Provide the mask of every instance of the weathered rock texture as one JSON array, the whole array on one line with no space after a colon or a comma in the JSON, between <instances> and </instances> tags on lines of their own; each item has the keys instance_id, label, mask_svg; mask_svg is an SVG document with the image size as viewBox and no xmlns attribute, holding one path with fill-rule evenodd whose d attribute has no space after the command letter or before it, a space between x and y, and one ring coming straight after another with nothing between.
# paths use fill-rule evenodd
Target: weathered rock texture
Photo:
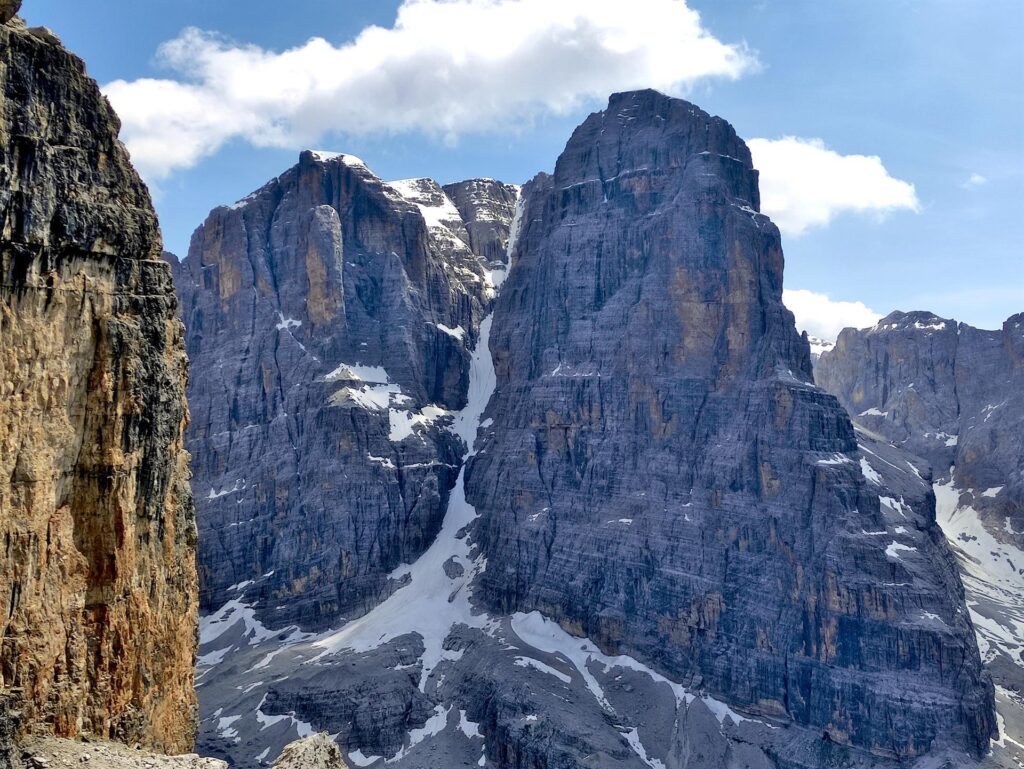
<instances>
[{"instance_id":1,"label":"weathered rock texture","mask_svg":"<svg viewBox=\"0 0 1024 769\"><path fill-rule=\"evenodd\" d=\"M220 760L200 757L196 754L174 755L160 755L129 748L121 744L90 739L81 741L45 737L27 739L20 752L24 759L18 765L19 769L52 769L89 767L87 769L228 769L228 765Z\"/></svg>"},{"instance_id":2,"label":"weathered rock texture","mask_svg":"<svg viewBox=\"0 0 1024 769\"><path fill-rule=\"evenodd\" d=\"M810 351L781 302L783 262L777 229L758 210L757 178L746 148L727 124L684 102L647 92L621 95L577 130L552 176L538 176L515 207L495 182L471 182L442 188L423 178L384 185L354 159L311 156L235 209L214 212L184 265L187 325L196 363L194 447L202 514L222 550L205 550L213 580L201 646L202 748L241 769L265 767L297 736L325 730L357 766L601 769L893 769L921 756L921 767L973 767L993 734L992 685L983 671L955 563L935 522L935 498L913 465L885 442L859 436L837 400L812 385ZM441 533L378 496L432 456L446 456L455 479L463 449L442 433L443 422L390 435L401 412L424 413L432 401L459 412L451 428L477 452L458 479L427 501ZM318 297L306 232L315 211L338 222L338 315L322 324L302 314ZM449 314L413 276L391 288L374 272L390 258L397 275L416 276L414 253L467 310ZM507 265L509 238L513 266L492 312L484 269ZM439 323L455 346L441 358L430 344ZM365 547L368 530L383 544L415 531L415 545ZM457 386L440 392L423 373L445 369ZM314 636L277 623L337 626ZM412 241L394 242L395 218ZM351 401L349 422L338 421L336 410ZM324 382L344 362L344 378Z\"/></svg>"},{"instance_id":3,"label":"weathered rock texture","mask_svg":"<svg viewBox=\"0 0 1024 769\"><path fill-rule=\"evenodd\" d=\"M836 395L856 421L890 441L930 461L937 479L948 478L950 467L955 465L956 486L971 497L971 503L994 533L1024 549L1024 313L1010 317L999 331L985 331L925 312L894 312L870 329L844 329L833 351L823 353L816 372L818 384Z\"/></svg>"},{"instance_id":4,"label":"weathered rock texture","mask_svg":"<svg viewBox=\"0 0 1024 769\"><path fill-rule=\"evenodd\" d=\"M14 23L0 28L0 523L4 555L0 562L0 614L4 634L0 650L0 683L16 700L25 724L68 737L84 731L172 751L191 748L195 726L193 678L196 632L195 526L184 446L186 358L169 268L160 258L161 241L150 198L117 138L118 120L78 60L47 35Z\"/></svg>"},{"instance_id":5,"label":"weathered rock texture","mask_svg":"<svg viewBox=\"0 0 1024 769\"><path fill-rule=\"evenodd\" d=\"M511 272L497 303L491 340L498 385L487 414L494 421L467 473L467 497L481 515L476 537L488 562L478 588L495 613L538 610L610 653L631 654L685 685L702 687L749 713L782 718L818 729L828 740L883 756L913 757L946 744L982 754L993 731L992 686L981 667L958 576L930 507L919 511L898 542L888 535L882 488L865 478L851 422L835 398L813 387L808 347L781 301L783 260L778 230L759 210L757 179L747 148L726 122L680 100L645 92L613 96L607 110L591 116L574 134L551 176L541 175L524 190L522 223Z\"/></svg>"},{"instance_id":6,"label":"weathered rock texture","mask_svg":"<svg viewBox=\"0 0 1024 769\"><path fill-rule=\"evenodd\" d=\"M521 190L516 186L488 179L475 179L445 185L443 189L458 210L464 222L470 248L482 257L492 269L507 266L510 230L515 220L515 212Z\"/></svg>"},{"instance_id":7,"label":"weathered rock texture","mask_svg":"<svg viewBox=\"0 0 1024 769\"><path fill-rule=\"evenodd\" d=\"M19 11L23 0L0 0L0 24L5 24L13 18Z\"/></svg>"},{"instance_id":8,"label":"weathered rock texture","mask_svg":"<svg viewBox=\"0 0 1024 769\"><path fill-rule=\"evenodd\" d=\"M899 447L896 453L921 455L923 484L937 496L937 518L958 557L982 657L995 682L1001 726L1006 738L994 744L994 758L1017 766L1024 756L1024 638L1019 630L1024 624L1024 397L1024 314L1009 318L1000 331L984 331L924 312L893 313L870 329L843 331L834 350L823 355L815 374L820 384L836 394L864 435L874 435ZM893 465L883 462L875 464L884 475Z\"/></svg>"},{"instance_id":9,"label":"weathered rock texture","mask_svg":"<svg viewBox=\"0 0 1024 769\"><path fill-rule=\"evenodd\" d=\"M189 392L192 416L187 442L192 454L200 533L201 603L211 610L238 596L232 588L255 581L247 594L258 602L258 615L269 625L320 628L363 613L395 588L389 572L419 556L438 533L461 462L462 443L444 427L467 398L469 351L476 343L480 321L494 294L487 269L470 242L491 250L508 232L509 222L477 228L472 212L466 221L436 182L420 179L385 184L354 157L304 152L298 165L234 206L217 208L193 237L188 258L175 266L194 373ZM511 218L505 186L495 185L495 202L478 208L490 216ZM467 193L467 212L478 203Z\"/></svg>"},{"instance_id":10,"label":"weathered rock texture","mask_svg":"<svg viewBox=\"0 0 1024 769\"><path fill-rule=\"evenodd\" d=\"M330 736L325 733L320 733L288 745L274 764L275 769L348 769L339 749Z\"/></svg>"}]
</instances>

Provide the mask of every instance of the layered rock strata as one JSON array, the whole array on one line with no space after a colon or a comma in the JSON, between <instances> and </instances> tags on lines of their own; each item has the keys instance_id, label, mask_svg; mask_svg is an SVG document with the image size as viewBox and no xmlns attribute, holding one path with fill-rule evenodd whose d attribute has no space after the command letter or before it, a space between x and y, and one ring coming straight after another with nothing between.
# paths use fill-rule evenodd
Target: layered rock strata
<instances>
[{"instance_id":1,"label":"layered rock strata","mask_svg":"<svg viewBox=\"0 0 1024 769\"><path fill-rule=\"evenodd\" d=\"M161 240L150 198L117 138L119 122L82 65L45 29L28 29L16 18L0 28L0 522L5 556L0 560L0 683L20 713L23 728L70 736L85 732L168 750L190 750L195 730L194 666L197 616L195 554L196 532L183 434L188 417L185 402L186 360L169 267L160 259Z\"/></svg>"},{"instance_id":2,"label":"layered rock strata","mask_svg":"<svg viewBox=\"0 0 1024 769\"><path fill-rule=\"evenodd\" d=\"M574 634L591 637L605 653L634 655L680 683L704 688L747 712L818 728L827 740L883 756L914 757L947 743L980 756L993 732L992 687L981 666L958 575L929 504L896 539L887 534L886 491L865 468L849 418L835 399L812 385L809 351L781 300L783 261L778 229L759 211L757 176L745 145L725 121L652 91L619 95L575 131L551 176L541 175L524 192L522 224L510 275L497 302L491 344L498 384L486 416L493 421L467 474L467 497L481 515L476 535L488 566L479 579L480 594L494 613L540 611Z\"/></svg>"},{"instance_id":3,"label":"layered rock strata","mask_svg":"<svg viewBox=\"0 0 1024 769\"><path fill-rule=\"evenodd\" d=\"M1000 330L983 330L926 312L894 312L868 330L845 329L839 336L835 349L822 355L815 377L822 387L835 394L859 424L931 463L937 480L947 479L955 465L956 485L996 536L1024 549L1024 312L1007 319Z\"/></svg>"},{"instance_id":4,"label":"layered rock strata","mask_svg":"<svg viewBox=\"0 0 1024 769\"><path fill-rule=\"evenodd\" d=\"M202 605L211 611L238 597L237 587L245 585L262 621L273 627L321 628L364 613L399 584L388 577L397 566L414 561L437 535L461 462L462 444L446 427L467 398L469 351L476 343L481 317L494 296L488 268L472 243L491 250L507 235L509 224L495 225L492 217L508 216L510 188L490 184L497 196L489 206L481 196L465 196L467 219L437 184L424 178L385 184L353 156L305 151L298 165L235 205L216 209L194 235L187 259L175 264L194 375L189 392L193 416L188 438L199 514Z\"/></svg>"},{"instance_id":5,"label":"layered rock strata","mask_svg":"<svg viewBox=\"0 0 1024 769\"><path fill-rule=\"evenodd\" d=\"M477 766L507 769L611 768L890 769L920 758L923 766L976 767L995 731L991 683L983 671L954 561L936 524L934 498L910 464L890 478L877 468L898 459L887 443L860 439L837 401L811 384L810 351L781 302L783 264L778 231L758 210L756 175L746 148L727 124L677 100L644 92L619 95L577 131L554 171L528 184L507 228L511 251L471 247L480 267L512 264L491 316L466 332L468 394L449 426L470 456L450 489L438 532L420 556L394 569L360 616L315 634L263 623L280 617L261 566L225 589L222 602L204 618L201 650L202 748L243 769L255 769L275 759L295 737L327 731L355 766ZM431 238L430 253L450 271L476 270L461 246L476 238L463 195L421 179L384 185L369 179L415 206ZM282 309L281 325L302 330L306 319ZM486 314L492 286L483 282L478 306ZM364 451L359 444L341 454L354 466ZM334 500L342 517L352 497L340 494ZM390 369L385 358L351 363ZM294 539L301 518L277 535ZM358 162L321 158L316 167ZM298 340L315 353L317 336ZM196 293L220 296L211 282ZM420 430L421 446L437 439Z\"/></svg>"}]
</instances>

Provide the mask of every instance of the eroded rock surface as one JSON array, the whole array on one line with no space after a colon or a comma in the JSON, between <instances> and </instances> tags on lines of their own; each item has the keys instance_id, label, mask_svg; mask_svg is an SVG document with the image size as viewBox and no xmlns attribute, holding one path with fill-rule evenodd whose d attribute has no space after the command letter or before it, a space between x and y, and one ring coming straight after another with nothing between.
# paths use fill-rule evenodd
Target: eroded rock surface
<instances>
[{"instance_id":1,"label":"eroded rock surface","mask_svg":"<svg viewBox=\"0 0 1024 769\"><path fill-rule=\"evenodd\" d=\"M5 555L0 561L0 614L4 634L0 654L0 682L21 713L23 726L71 737L84 731L167 750L190 750L195 734L194 666L196 633L195 525L184 445L186 360L169 267L160 259L161 240L149 195L117 138L118 120L80 62L49 35L14 22L0 28L0 527Z\"/></svg>"},{"instance_id":2,"label":"eroded rock surface","mask_svg":"<svg viewBox=\"0 0 1024 769\"><path fill-rule=\"evenodd\" d=\"M267 627L261 583L234 585L226 602L204 618L199 680L202 704L201 748L246 769L267 765L296 737L327 731L353 766L652 769L865 769L974 767L995 730L991 684L981 667L954 560L935 524L934 498L909 465L899 477L886 478L837 401L811 384L810 352L781 303L782 258L777 229L758 210L756 175L745 147L728 125L683 102L646 92L620 95L576 132L554 173L529 184L508 228L513 266L493 311L471 332L468 398L449 426L470 453L449 493L442 527L418 559L391 572L398 584L359 617L317 634ZM391 187L418 207L443 262L469 266L457 243L472 230L457 192L446 191L456 216L429 180L408 180ZM896 462L890 446L870 444L877 455Z\"/></svg>"},{"instance_id":3,"label":"eroded rock surface","mask_svg":"<svg viewBox=\"0 0 1024 769\"><path fill-rule=\"evenodd\" d=\"M834 350L823 355L816 372L819 384L835 393L852 414L865 446L872 440L897 456L886 461L870 460L889 485L892 469L920 454L918 483L937 498L937 518L957 557L967 592L969 611L978 636L982 657L995 682L1001 733L993 747L998 765L1017 766L1024 760L1024 602L1024 485L1024 356L1024 315L1011 316L999 331L984 331L925 312L894 312L870 329L844 329Z\"/></svg>"},{"instance_id":4,"label":"eroded rock surface","mask_svg":"<svg viewBox=\"0 0 1024 769\"><path fill-rule=\"evenodd\" d=\"M477 340L480 321L494 294L489 270L470 246L467 221L436 182L422 179L385 184L352 156L305 152L298 165L235 205L216 209L194 236L187 260L175 266L194 373L189 391L193 417L189 433L200 527L201 601L206 610L218 609L245 589L261 620L273 627L321 628L364 613L394 589L393 569L416 559L437 535L461 462L462 444L446 427L467 398L469 351Z\"/></svg>"},{"instance_id":5,"label":"eroded rock surface","mask_svg":"<svg viewBox=\"0 0 1024 769\"><path fill-rule=\"evenodd\" d=\"M957 487L997 537L1024 548L1024 313L1010 317L999 331L982 330L925 312L894 312L870 329L844 329L833 351L823 354L815 374L820 385L835 394L860 424L931 463L937 481L947 479L954 465Z\"/></svg>"},{"instance_id":6,"label":"eroded rock surface","mask_svg":"<svg viewBox=\"0 0 1024 769\"><path fill-rule=\"evenodd\" d=\"M630 654L685 685L701 686L746 712L786 719L820 730L828 740L883 756L913 757L947 744L981 755L995 729L991 683L983 672L954 563L928 508L894 546L887 532L882 488L865 475L850 419L834 398L812 386L809 353L781 299L783 261L778 230L759 210L757 179L747 148L725 121L651 91L617 95L576 131L551 176L540 176L524 190L522 225L510 273L496 306L491 345L498 377L486 437L467 474L467 496L480 515L477 536L488 566L479 579L480 593L494 613L539 611L611 654ZM939 625L921 621L924 612L941 618Z\"/></svg>"}]
</instances>

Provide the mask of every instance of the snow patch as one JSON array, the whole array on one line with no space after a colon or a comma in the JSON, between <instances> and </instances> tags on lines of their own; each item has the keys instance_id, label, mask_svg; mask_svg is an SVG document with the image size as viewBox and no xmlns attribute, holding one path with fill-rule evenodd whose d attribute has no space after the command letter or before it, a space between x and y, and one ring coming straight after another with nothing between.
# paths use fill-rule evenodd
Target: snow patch
<instances>
[{"instance_id":1,"label":"snow patch","mask_svg":"<svg viewBox=\"0 0 1024 769\"><path fill-rule=\"evenodd\" d=\"M452 328L440 323L434 325L440 330L446 334L461 341L465 341L466 335L466 330L461 325L456 327Z\"/></svg>"},{"instance_id":2,"label":"snow patch","mask_svg":"<svg viewBox=\"0 0 1024 769\"><path fill-rule=\"evenodd\" d=\"M863 475L868 481L878 486L882 486L882 478L871 466L866 459L862 457L860 460L860 464Z\"/></svg>"},{"instance_id":3,"label":"snow patch","mask_svg":"<svg viewBox=\"0 0 1024 769\"><path fill-rule=\"evenodd\" d=\"M279 322L276 326L276 330L280 331L285 330L289 330L293 328L297 328L302 326L302 322L293 318L285 318L282 312L278 312Z\"/></svg>"},{"instance_id":4,"label":"snow patch","mask_svg":"<svg viewBox=\"0 0 1024 769\"><path fill-rule=\"evenodd\" d=\"M532 668L555 677L562 681L563 683L570 684L572 680L570 676L558 670L553 667L531 657L517 656L514 662L515 666Z\"/></svg>"},{"instance_id":5,"label":"snow patch","mask_svg":"<svg viewBox=\"0 0 1024 769\"><path fill-rule=\"evenodd\" d=\"M511 618L512 629L523 642L541 651L562 656L574 666L597 701L610 715L616 713L605 696L602 688L590 670L590 665L600 665L606 672L615 667L632 670L647 675L655 682L667 684L673 692L679 705L691 703L698 696L631 657L625 655L609 656L602 653L589 639L575 637L569 634L556 623L536 611L528 614L516 613ZM701 699L716 717L721 725L727 717L735 723L754 720L738 714L727 705L707 695L701 695Z\"/></svg>"},{"instance_id":6,"label":"snow patch","mask_svg":"<svg viewBox=\"0 0 1024 769\"><path fill-rule=\"evenodd\" d=\"M875 407L873 407L860 413L859 416L872 416L887 417L890 413L887 411L882 411Z\"/></svg>"},{"instance_id":7,"label":"snow patch","mask_svg":"<svg viewBox=\"0 0 1024 769\"><path fill-rule=\"evenodd\" d=\"M887 557L899 560L901 557L900 552L918 551L916 547L905 545L898 542L894 541L888 545L885 552Z\"/></svg>"},{"instance_id":8,"label":"snow patch","mask_svg":"<svg viewBox=\"0 0 1024 769\"><path fill-rule=\"evenodd\" d=\"M475 613L469 601L470 583L486 567L483 559L473 559L467 539L458 537L459 532L477 517L477 513L465 500L464 467L451 494L448 510L440 532L426 552L410 566L402 567L401 573L409 577L408 582L367 614L318 639L314 645L323 651L310 662L349 650L361 653L378 647L404 634L416 633L421 636L424 646L420 687L424 689L428 677L448 653L443 650L443 641L457 623L490 631L497 625L487 615ZM478 425L495 386L495 375L488 345L492 319L489 315L481 324L479 341L472 357L467 407L455 414L452 429L467 444L471 456ZM449 578L442 567L452 557L469 566L461 577Z\"/></svg>"}]
</instances>

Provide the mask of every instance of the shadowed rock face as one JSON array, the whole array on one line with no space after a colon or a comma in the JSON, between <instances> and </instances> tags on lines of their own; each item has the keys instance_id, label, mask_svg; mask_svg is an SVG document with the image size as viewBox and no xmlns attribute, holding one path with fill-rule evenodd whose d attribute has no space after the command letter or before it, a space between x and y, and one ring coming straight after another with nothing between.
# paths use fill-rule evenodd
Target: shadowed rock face
<instances>
[{"instance_id":1,"label":"shadowed rock face","mask_svg":"<svg viewBox=\"0 0 1024 769\"><path fill-rule=\"evenodd\" d=\"M520 190L516 186L488 179L473 179L446 185L443 189L460 213L465 223L468 243L473 251L481 256L491 268L499 268L507 264L510 229L513 224Z\"/></svg>"},{"instance_id":2,"label":"shadowed rock face","mask_svg":"<svg viewBox=\"0 0 1024 769\"><path fill-rule=\"evenodd\" d=\"M175 268L194 372L189 391L194 418L187 439L192 455L201 537L199 557L203 607L216 608L239 595L231 587L252 581L248 594L258 600L260 618L270 626L293 624L316 629L363 613L395 588L387 574L421 554L438 532L461 462L462 444L447 428L451 411L465 405L470 350L476 342L480 320L493 295L489 274L468 244L467 223L437 183L423 179L384 184L354 157L305 152L298 165L236 205L216 209L194 235L188 258Z\"/></svg>"},{"instance_id":3,"label":"shadowed rock face","mask_svg":"<svg viewBox=\"0 0 1024 769\"><path fill-rule=\"evenodd\" d=\"M930 498L902 549L866 532L886 532L885 490L865 476L850 420L835 398L813 387L808 347L781 301L783 262L778 230L759 210L757 179L748 150L727 123L681 101L644 91L613 96L606 111L592 115L574 134L551 176L541 175L524 190L522 222L510 275L497 302L491 343L498 383L486 416L493 419L467 474L467 497L481 515L476 535L488 564L478 589L493 612L540 611L611 653L630 653L684 684L706 688L749 712L781 717L820 729L829 740L889 756L915 756L943 743L982 753L994 728L991 684L982 672L956 569L936 526ZM923 611L941 618L941 625L920 622Z\"/></svg>"},{"instance_id":4,"label":"shadowed rock face","mask_svg":"<svg viewBox=\"0 0 1024 769\"><path fill-rule=\"evenodd\" d=\"M16 19L0 29L0 527L5 555L0 561L0 615L4 634L0 657L0 682L21 712L23 726L71 737L83 732L173 751L190 750L195 732L194 666L196 622L195 526L184 445L186 360L169 267L160 259L161 240L150 198L117 138L119 122L82 65L45 30L28 30Z\"/></svg>"},{"instance_id":5,"label":"shadowed rock face","mask_svg":"<svg viewBox=\"0 0 1024 769\"><path fill-rule=\"evenodd\" d=\"M1024 313L1010 317L997 332L982 330L925 312L894 312L870 329L844 329L833 351L823 354L815 374L820 385L835 394L860 424L911 452L929 460L938 481L949 477L950 466L955 466L956 486L997 537L1024 548Z\"/></svg>"}]
</instances>

